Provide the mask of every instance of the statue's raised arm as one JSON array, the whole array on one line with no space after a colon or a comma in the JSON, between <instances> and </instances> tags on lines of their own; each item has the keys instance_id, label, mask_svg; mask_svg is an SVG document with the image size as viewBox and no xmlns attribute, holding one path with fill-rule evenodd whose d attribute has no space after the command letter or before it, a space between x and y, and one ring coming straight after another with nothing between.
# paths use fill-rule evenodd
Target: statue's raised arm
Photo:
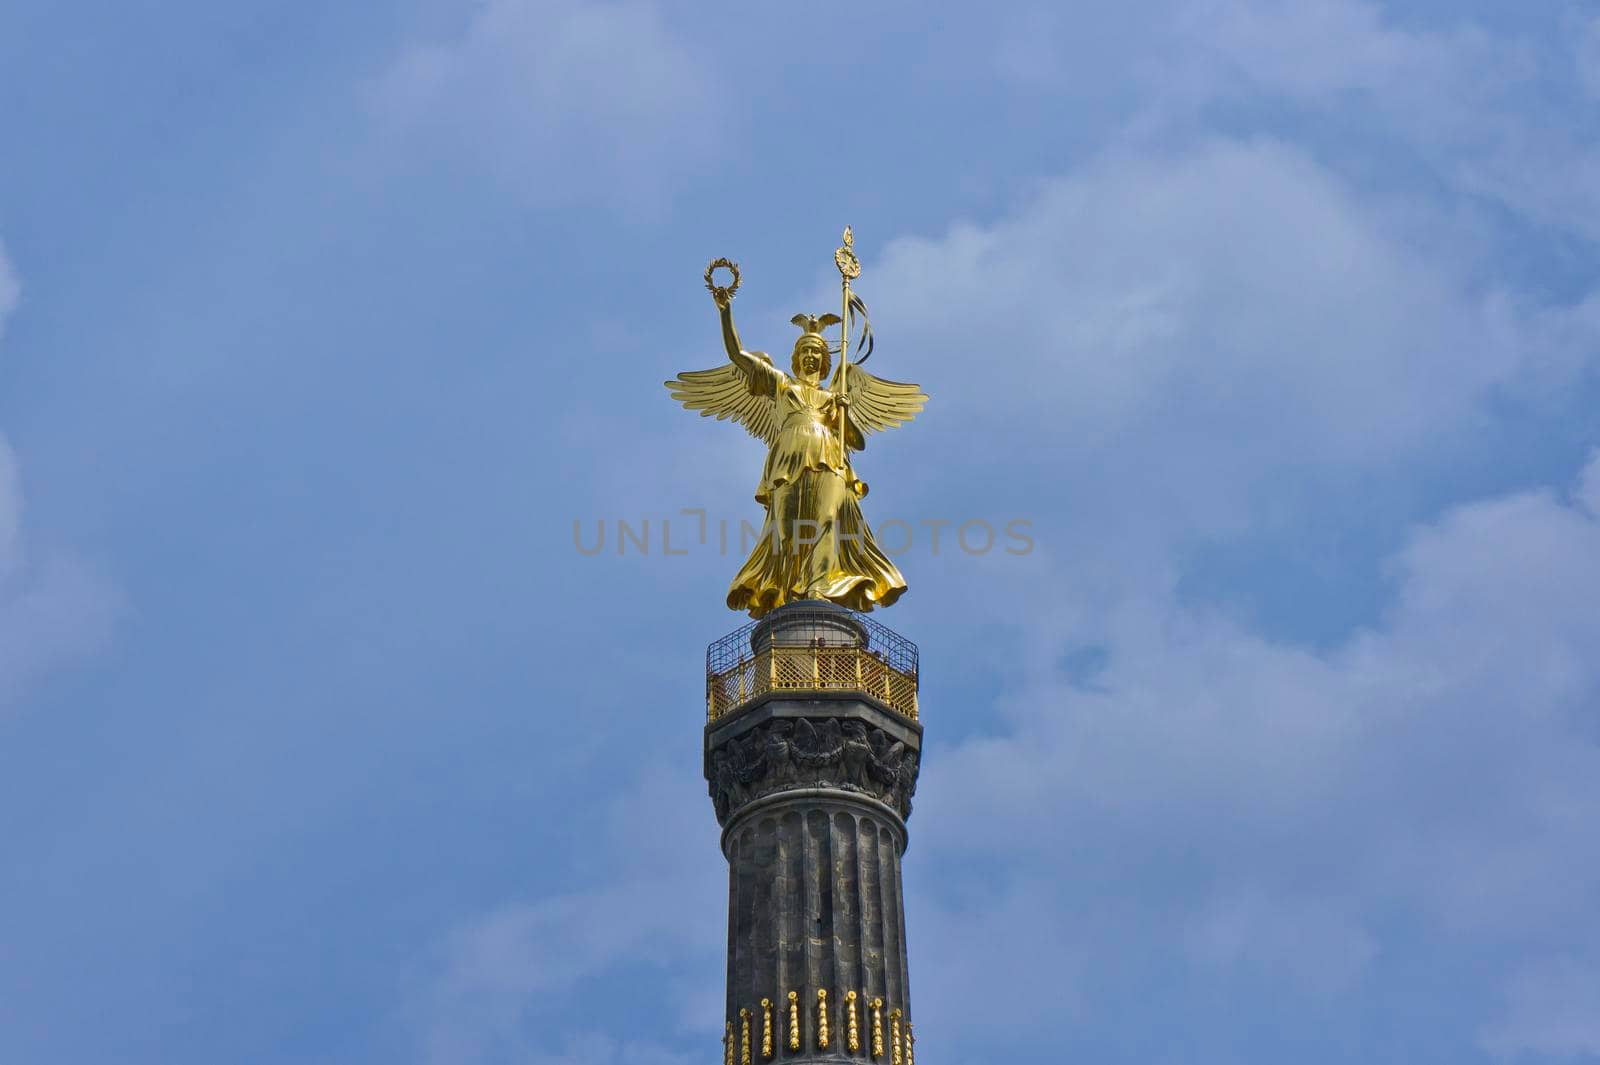
<instances>
[{"instance_id":1,"label":"statue's raised arm","mask_svg":"<svg viewBox=\"0 0 1600 1065\"><path fill-rule=\"evenodd\" d=\"M724 345L729 359L728 364L701 371L686 371L665 383L672 395L688 409L701 411L701 416L735 420L754 436L770 445L775 441L777 426L774 416L775 398L784 377L765 353L746 351L742 346L732 317L731 304L739 283L738 265L720 258L707 268L705 281L719 310ZM733 282L727 286L713 284L713 271L726 266L733 274Z\"/></svg>"},{"instance_id":2,"label":"statue's raised arm","mask_svg":"<svg viewBox=\"0 0 1600 1065\"><path fill-rule=\"evenodd\" d=\"M738 286L739 277L737 265L725 259L719 259L708 268L706 278L707 286L719 311L724 346L730 361L755 382L764 383L774 370L769 357L763 352L750 352L743 348L733 319L732 301ZM733 283L728 286L719 286L713 283L713 272L720 265L733 271Z\"/></svg>"}]
</instances>

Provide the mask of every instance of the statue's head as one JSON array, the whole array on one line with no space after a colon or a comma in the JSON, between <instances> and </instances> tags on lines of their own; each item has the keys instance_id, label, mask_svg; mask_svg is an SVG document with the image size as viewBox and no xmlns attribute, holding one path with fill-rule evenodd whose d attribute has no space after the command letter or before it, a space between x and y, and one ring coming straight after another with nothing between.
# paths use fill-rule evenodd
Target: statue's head
<instances>
[{"instance_id":1,"label":"statue's head","mask_svg":"<svg viewBox=\"0 0 1600 1065\"><path fill-rule=\"evenodd\" d=\"M841 321L838 315L828 314L818 317L801 314L794 317L791 322L802 329L802 334L795 343L792 358L792 369L795 376L809 383L815 384L826 377L831 367L831 349L821 330Z\"/></svg>"},{"instance_id":2,"label":"statue's head","mask_svg":"<svg viewBox=\"0 0 1600 1065\"><path fill-rule=\"evenodd\" d=\"M815 335L809 334L798 339L795 344L792 359L792 369L795 376L813 384L819 382L829 371L831 364L831 352L825 340Z\"/></svg>"}]
</instances>

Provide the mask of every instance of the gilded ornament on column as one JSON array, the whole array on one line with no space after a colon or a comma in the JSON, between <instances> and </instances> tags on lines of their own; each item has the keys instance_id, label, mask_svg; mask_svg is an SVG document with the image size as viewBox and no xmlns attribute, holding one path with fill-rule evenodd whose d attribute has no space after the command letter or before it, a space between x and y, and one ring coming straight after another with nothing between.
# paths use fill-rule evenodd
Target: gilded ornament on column
<instances>
[{"instance_id":1,"label":"gilded ornament on column","mask_svg":"<svg viewBox=\"0 0 1600 1065\"><path fill-rule=\"evenodd\" d=\"M741 1022L740 1059L741 1065L751 1065L751 1036L750 1009L741 1007L740 1012Z\"/></svg>"},{"instance_id":2,"label":"gilded ornament on column","mask_svg":"<svg viewBox=\"0 0 1600 1065\"><path fill-rule=\"evenodd\" d=\"M761 1001L763 1013L762 1044L762 1055L764 1059L771 1059L774 1053L773 1042L773 1027L772 1004L771 1000L764 997Z\"/></svg>"},{"instance_id":3,"label":"gilded ornament on column","mask_svg":"<svg viewBox=\"0 0 1600 1065\"><path fill-rule=\"evenodd\" d=\"M788 993L789 1007L789 1014L788 1019L789 1035L788 1044L791 1052L799 1051L801 1047L801 1041L800 1020L798 1004L798 992L792 990Z\"/></svg>"},{"instance_id":4,"label":"gilded ornament on column","mask_svg":"<svg viewBox=\"0 0 1600 1065\"><path fill-rule=\"evenodd\" d=\"M901 1020L902 1012L898 1007L890 1012L891 1030L891 1042L892 1052L891 1065L903 1065Z\"/></svg>"},{"instance_id":5,"label":"gilded ornament on column","mask_svg":"<svg viewBox=\"0 0 1600 1065\"><path fill-rule=\"evenodd\" d=\"M870 1004L872 1012L872 1034L871 1055L874 1060L881 1059L884 1054L884 1046L881 1011L883 1004L882 998L874 998Z\"/></svg>"},{"instance_id":6,"label":"gilded ornament on column","mask_svg":"<svg viewBox=\"0 0 1600 1065\"><path fill-rule=\"evenodd\" d=\"M912 1023L908 1017L906 1020L906 1032L905 1065L914 1065L914 1051L915 1037Z\"/></svg>"},{"instance_id":7,"label":"gilded ornament on column","mask_svg":"<svg viewBox=\"0 0 1600 1065\"><path fill-rule=\"evenodd\" d=\"M860 1048L857 1012L856 1005L857 993L853 989L846 992L847 1012L847 1042L848 1050L853 1053L858 1052Z\"/></svg>"},{"instance_id":8,"label":"gilded ornament on column","mask_svg":"<svg viewBox=\"0 0 1600 1065\"><path fill-rule=\"evenodd\" d=\"M734 1065L734 1037L732 1024L731 1021L726 1024L724 1040L724 1065Z\"/></svg>"},{"instance_id":9,"label":"gilded ornament on column","mask_svg":"<svg viewBox=\"0 0 1600 1065\"><path fill-rule=\"evenodd\" d=\"M828 1019L827 993L825 989L818 989L817 993L818 1001L818 1043L819 1049L828 1049L830 1037Z\"/></svg>"}]
</instances>

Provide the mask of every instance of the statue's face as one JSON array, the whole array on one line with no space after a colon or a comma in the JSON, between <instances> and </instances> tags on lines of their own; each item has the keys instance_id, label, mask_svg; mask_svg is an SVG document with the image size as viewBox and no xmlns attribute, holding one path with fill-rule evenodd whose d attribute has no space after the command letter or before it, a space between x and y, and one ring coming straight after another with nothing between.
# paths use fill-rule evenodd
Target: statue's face
<instances>
[{"instance_id":1,"label":"statue's face","mask_svg":"<svg viewBox=\"0 0 1600 1065\"><path fill-rule=\"evenodd\" d=\"M820 379L822 367L822 356L820 352L810 345L796 348L793 358L793 367L797 375L809 383L815 383Z\"/></svg>"}]
</instances>

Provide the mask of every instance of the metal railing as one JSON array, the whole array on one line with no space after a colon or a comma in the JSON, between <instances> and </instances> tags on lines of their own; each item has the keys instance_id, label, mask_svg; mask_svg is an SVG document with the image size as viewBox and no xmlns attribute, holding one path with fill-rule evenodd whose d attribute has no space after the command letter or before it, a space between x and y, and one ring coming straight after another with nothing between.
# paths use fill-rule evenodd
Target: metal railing
<instances>
[{"instance_id":1,"label":"metal railing","mask_svg":"<svg viewBox=\"0 0 1600 1065\"><path fill-rule=\"evenodd\" d=\"M764 620L752 623L710 645L707 655L707 692L708 720L716 720L771 692L847 691L864 693L912 720L918 720L918 650L913 643L859 613L840 610L810 613L794 606L786 609L780 626Z\"/></svg>"}]
</instances>

